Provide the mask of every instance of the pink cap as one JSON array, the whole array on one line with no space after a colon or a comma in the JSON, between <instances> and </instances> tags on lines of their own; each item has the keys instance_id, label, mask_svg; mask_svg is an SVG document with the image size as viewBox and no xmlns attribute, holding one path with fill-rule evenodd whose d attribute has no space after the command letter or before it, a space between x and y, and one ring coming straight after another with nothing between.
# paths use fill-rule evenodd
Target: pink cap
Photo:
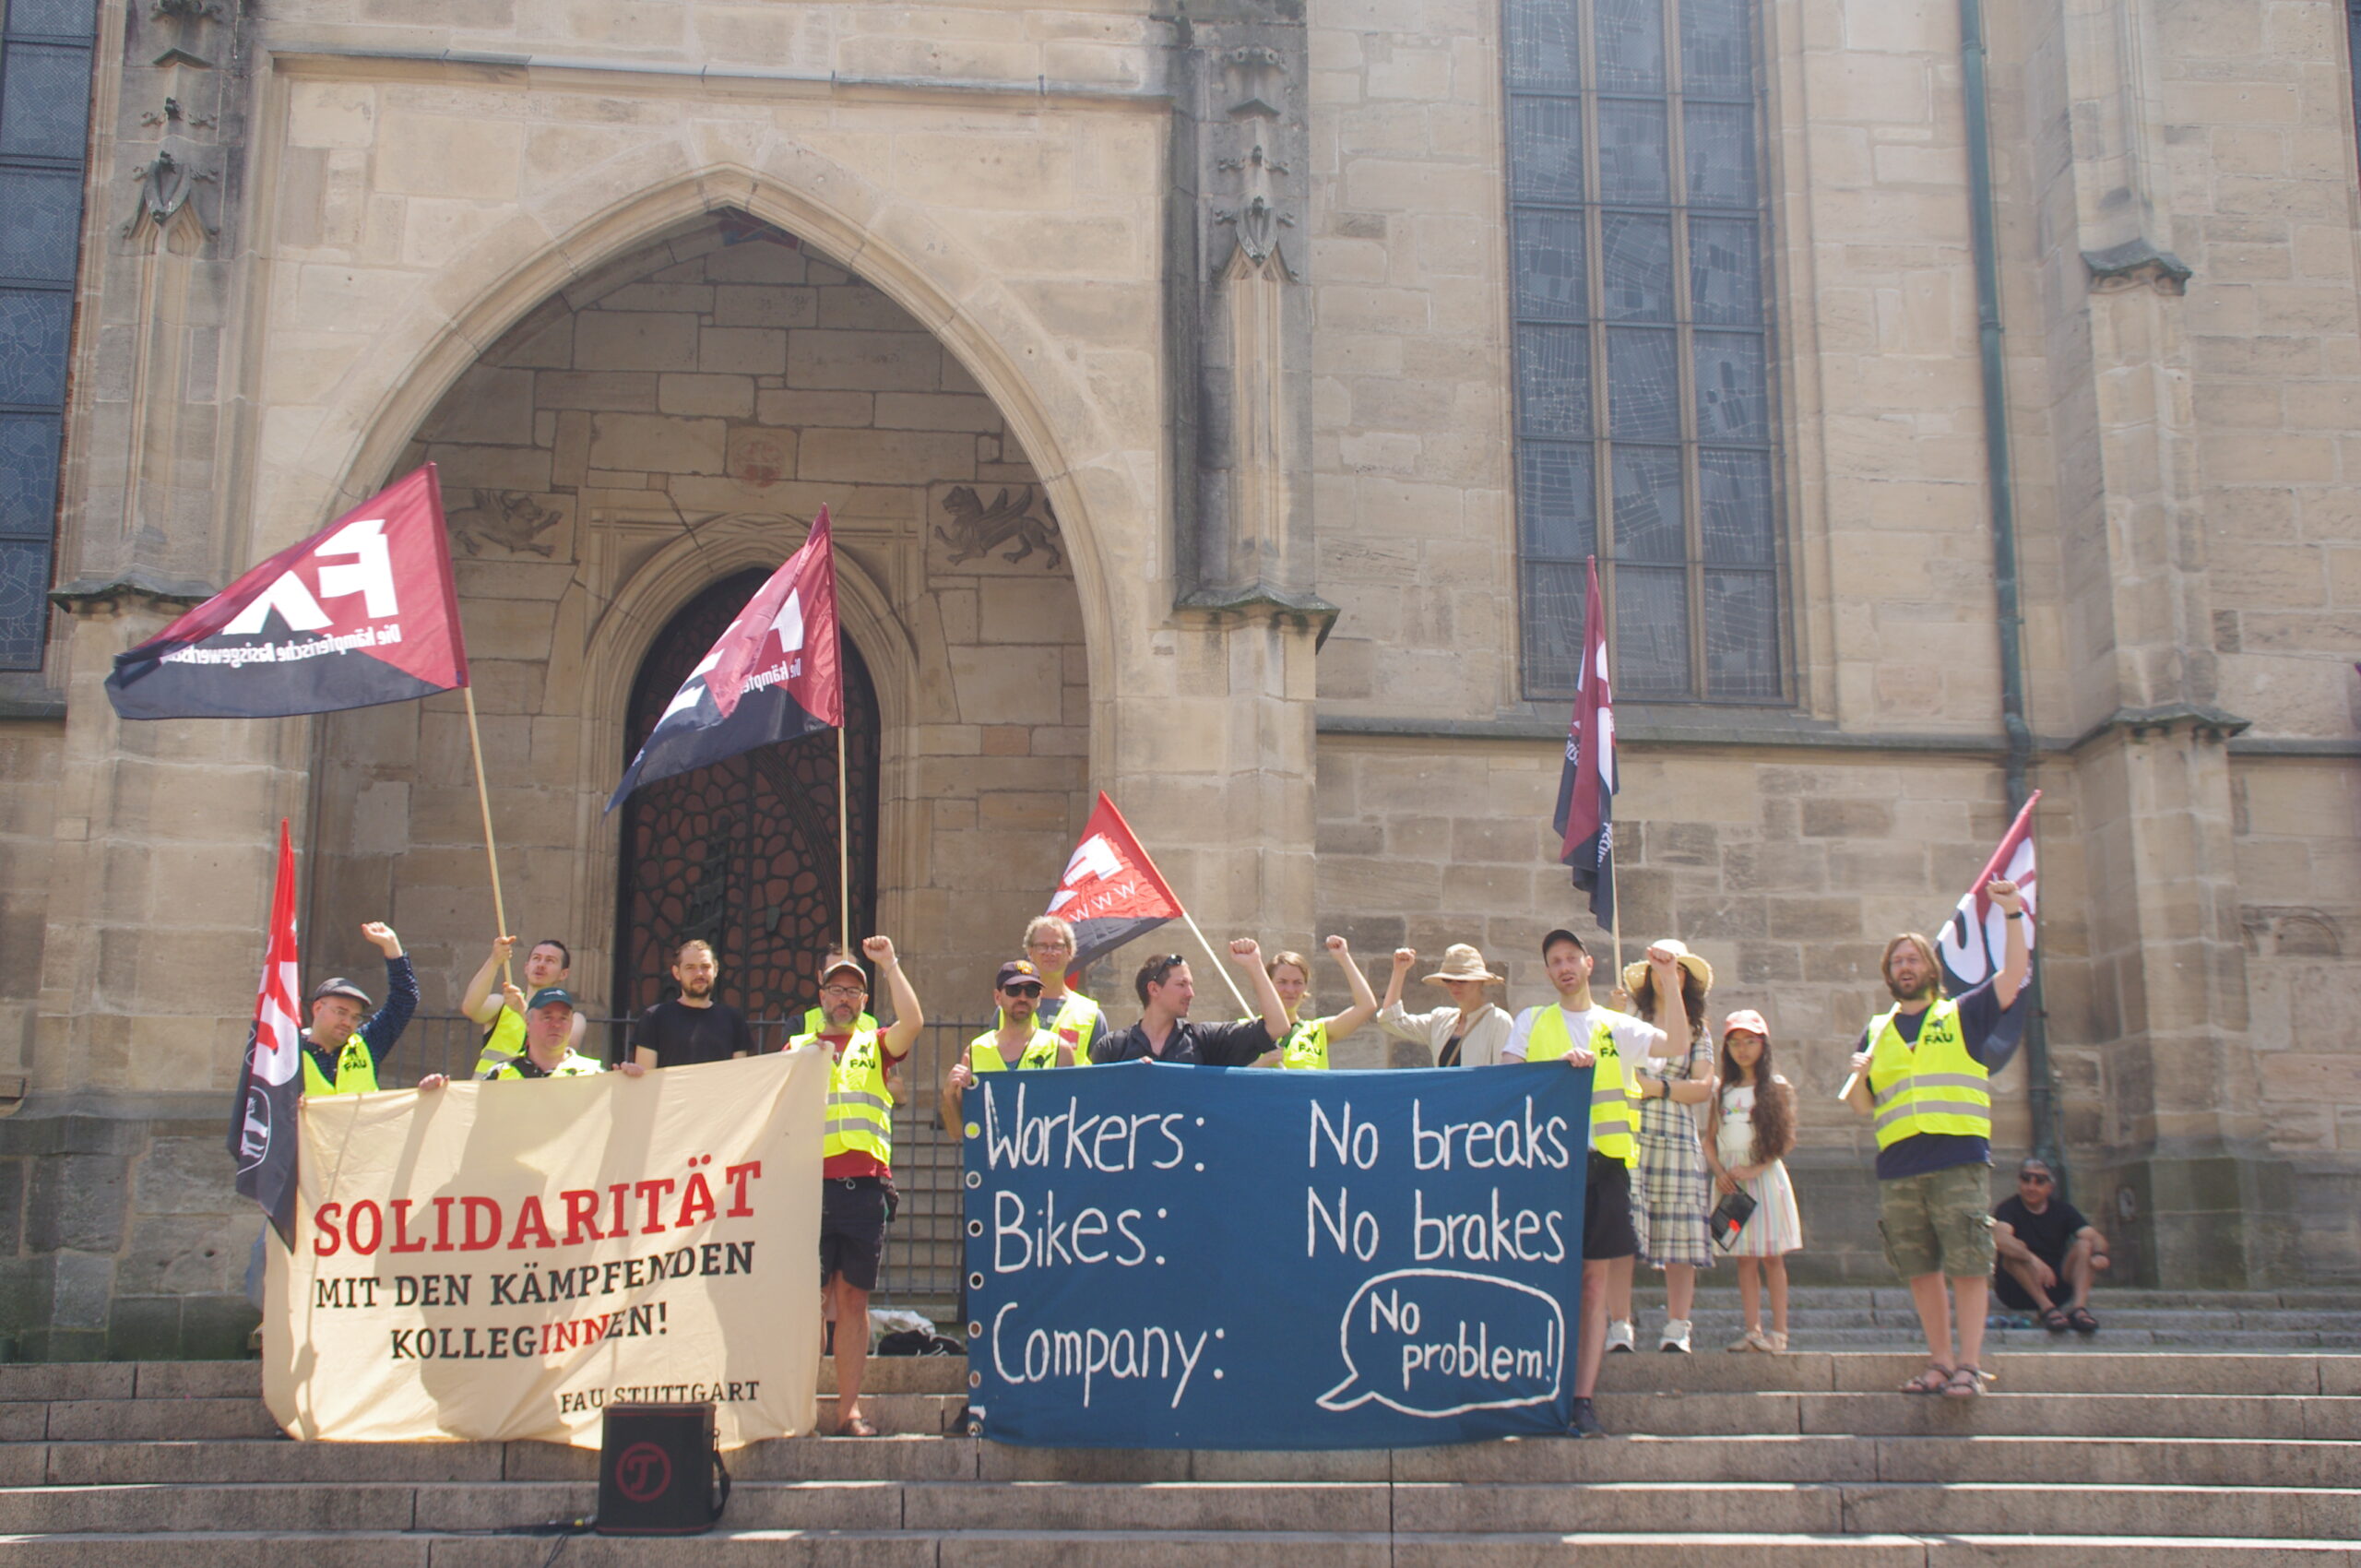
<instances>
[{"instance_id":1,"label":"pink cap","mask_svg":"<svg viewBox=\"0 0 2361 1568\"><path fill-rule=\"evenodd\" d=\"M1766 1023L1760 1012L1750 1009L1743 1009L1728 1014L1722 1031L1725 1037L1732 1031L1741 1029L1752 1032L1767 1039L1770 1032Z\"/></svg>"}]
</instances>

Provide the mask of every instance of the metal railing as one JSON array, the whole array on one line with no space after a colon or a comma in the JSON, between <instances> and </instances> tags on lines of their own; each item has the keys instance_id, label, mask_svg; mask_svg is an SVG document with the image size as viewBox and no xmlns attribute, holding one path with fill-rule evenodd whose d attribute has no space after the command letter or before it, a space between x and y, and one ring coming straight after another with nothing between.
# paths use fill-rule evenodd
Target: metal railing
<instances>
[{"instance_id":1,"label":"metal railing","mask_svg":"<svg viewBox=\"0 0 2361 1568\"><path fill-rule=\"evenodd\" d=\"M900 1206L888 1233L875 1304L907 1307L940 1317L948 1316L955 1298L963 1257L960 1146L942 1129L936 1111L943 1075L966 1043L991 1023L934 1021L926 1025L912 1050L889 1076L895 1090L893 1167ZM461 1015L414 1015L387 1061L385 1082L394 1087L435 1072L457 1078L472 1077L485 1028ZM611 1064L629 1058L635 1018L593 1018L584 1039L583 1052ZM801 1017L749 1020L757 1052L780 1050L803 1026Z\"/></svg>"}]
</instances>

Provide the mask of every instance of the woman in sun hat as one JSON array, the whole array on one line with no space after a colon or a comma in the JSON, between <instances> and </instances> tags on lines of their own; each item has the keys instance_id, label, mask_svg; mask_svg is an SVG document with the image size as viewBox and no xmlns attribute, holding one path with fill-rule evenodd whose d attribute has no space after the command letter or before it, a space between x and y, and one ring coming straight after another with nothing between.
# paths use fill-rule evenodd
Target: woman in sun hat
<instances>
[{"instance_id":1,"label":"woman in sun hat","mask_svg":"<svg viewBox=\"0 0 2361 1568\"><path fill-rule=\"evenodd\" d=\"M1706 1220L1714 1202L1691 1108L1712 1099L1714 1050L1704 1007L1714 977L1707 961L1669 937L1651 948L1669 952L1679 974L1690 1038L1667 1043L1667 1054L1636 1064L1635 1080L1641 1096L1637 1145L1639 1163L1634 1208L1644 1210L1641 1253L1666 1277L1667 1321L1658 1342L1659 1350L1689 1353L1696 1269L1713 1267L1714 1254ZM1631 1260L1621 1260L1608 1289L1608 1349L1633 1349ZM1637 1016L1660 1025L1667 1009L1659 1004L1650 967L1644 960L1625 967L1620 979Z\"/></svg>"},{"instance_id":2,"label":"woman in sun hat","mask_svg":"<svg viewBox=\"0 0 2361 1568\"><path fill-rule=\"evenodd\" d=\"M1401 1001L1405 980L1418 957L1415 950L1406 947L1395 950L1391 978L1377 1018L1382 1028L1393 1038L1427 1046L1438 1066L1483 1066L1495 1064L1513 1026L1513 1016L1487 998L1487 987L1504 982L1503 977L1490 971L1477 946L1459 943L1447 947L1442 967L1423 980L1448 993L1449 1004L1426 1013L1406 1013Z\"/></svg>"}]
</instances>

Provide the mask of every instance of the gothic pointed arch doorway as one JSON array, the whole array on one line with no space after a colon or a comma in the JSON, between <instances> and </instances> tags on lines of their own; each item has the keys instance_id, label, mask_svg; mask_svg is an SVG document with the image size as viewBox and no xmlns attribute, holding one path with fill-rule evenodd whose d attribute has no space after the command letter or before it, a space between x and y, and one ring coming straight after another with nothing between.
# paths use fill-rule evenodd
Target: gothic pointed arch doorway
<instances>
[{"instance_id":1,"label":"gothic pointed arch doorway","mask_svg":"<svg viewBox=\"0 0 2361 1568\"><path fill-rule=\"evenodd\" d=\"M797 1018L816 998L813 967L839 933L836 758L833 733L771 745L641 788L622 808L613 1000L618 1016L629 1016L671 993L670 954L680 942L697 936L712 943L722 970L718 993L754 1019ZM714 583L675 614L644 656L629 699L623 765L636 754L680 683L769 574L753 569ZM852 924L855 940L874 930L881 722L874 687L858 648L848 636L843 641ZM763 1045L779 1043L777 1031L757 1031Z\"/></svg>"}]
</instances>

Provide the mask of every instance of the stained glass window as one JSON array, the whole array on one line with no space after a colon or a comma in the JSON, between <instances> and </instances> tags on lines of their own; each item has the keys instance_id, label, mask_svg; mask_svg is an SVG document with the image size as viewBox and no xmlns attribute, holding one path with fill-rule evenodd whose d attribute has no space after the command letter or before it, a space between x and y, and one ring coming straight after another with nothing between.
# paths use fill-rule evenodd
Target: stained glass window
<instances>
[{"instance_id":1,"label":"stained glass window","mask_svg":"<svg viewBox=\"0 0 2361 1568\"><path fill-rule=\"evenodd\" d=\"M1762 276L1767 208L1760 163L1754 0L1503 0L1508 113L1525 693L1538 699L1572 694L1582 641L1585 556L1597 555L1610 618L1617 695L1647 701L1787 702L1769 319Z\"/></svg>"},{"instance_id":2,"label":"stained glass window","mask_svg":"<svg viewBox=\"0 0 2361 1568\"><path fill-rule=\"evenodd\" d=\"M90 92L93 0L0 0L0 671L39 670L45 644L69 341L82 211L82 191Z\"/></svg>"}]
</instances>

